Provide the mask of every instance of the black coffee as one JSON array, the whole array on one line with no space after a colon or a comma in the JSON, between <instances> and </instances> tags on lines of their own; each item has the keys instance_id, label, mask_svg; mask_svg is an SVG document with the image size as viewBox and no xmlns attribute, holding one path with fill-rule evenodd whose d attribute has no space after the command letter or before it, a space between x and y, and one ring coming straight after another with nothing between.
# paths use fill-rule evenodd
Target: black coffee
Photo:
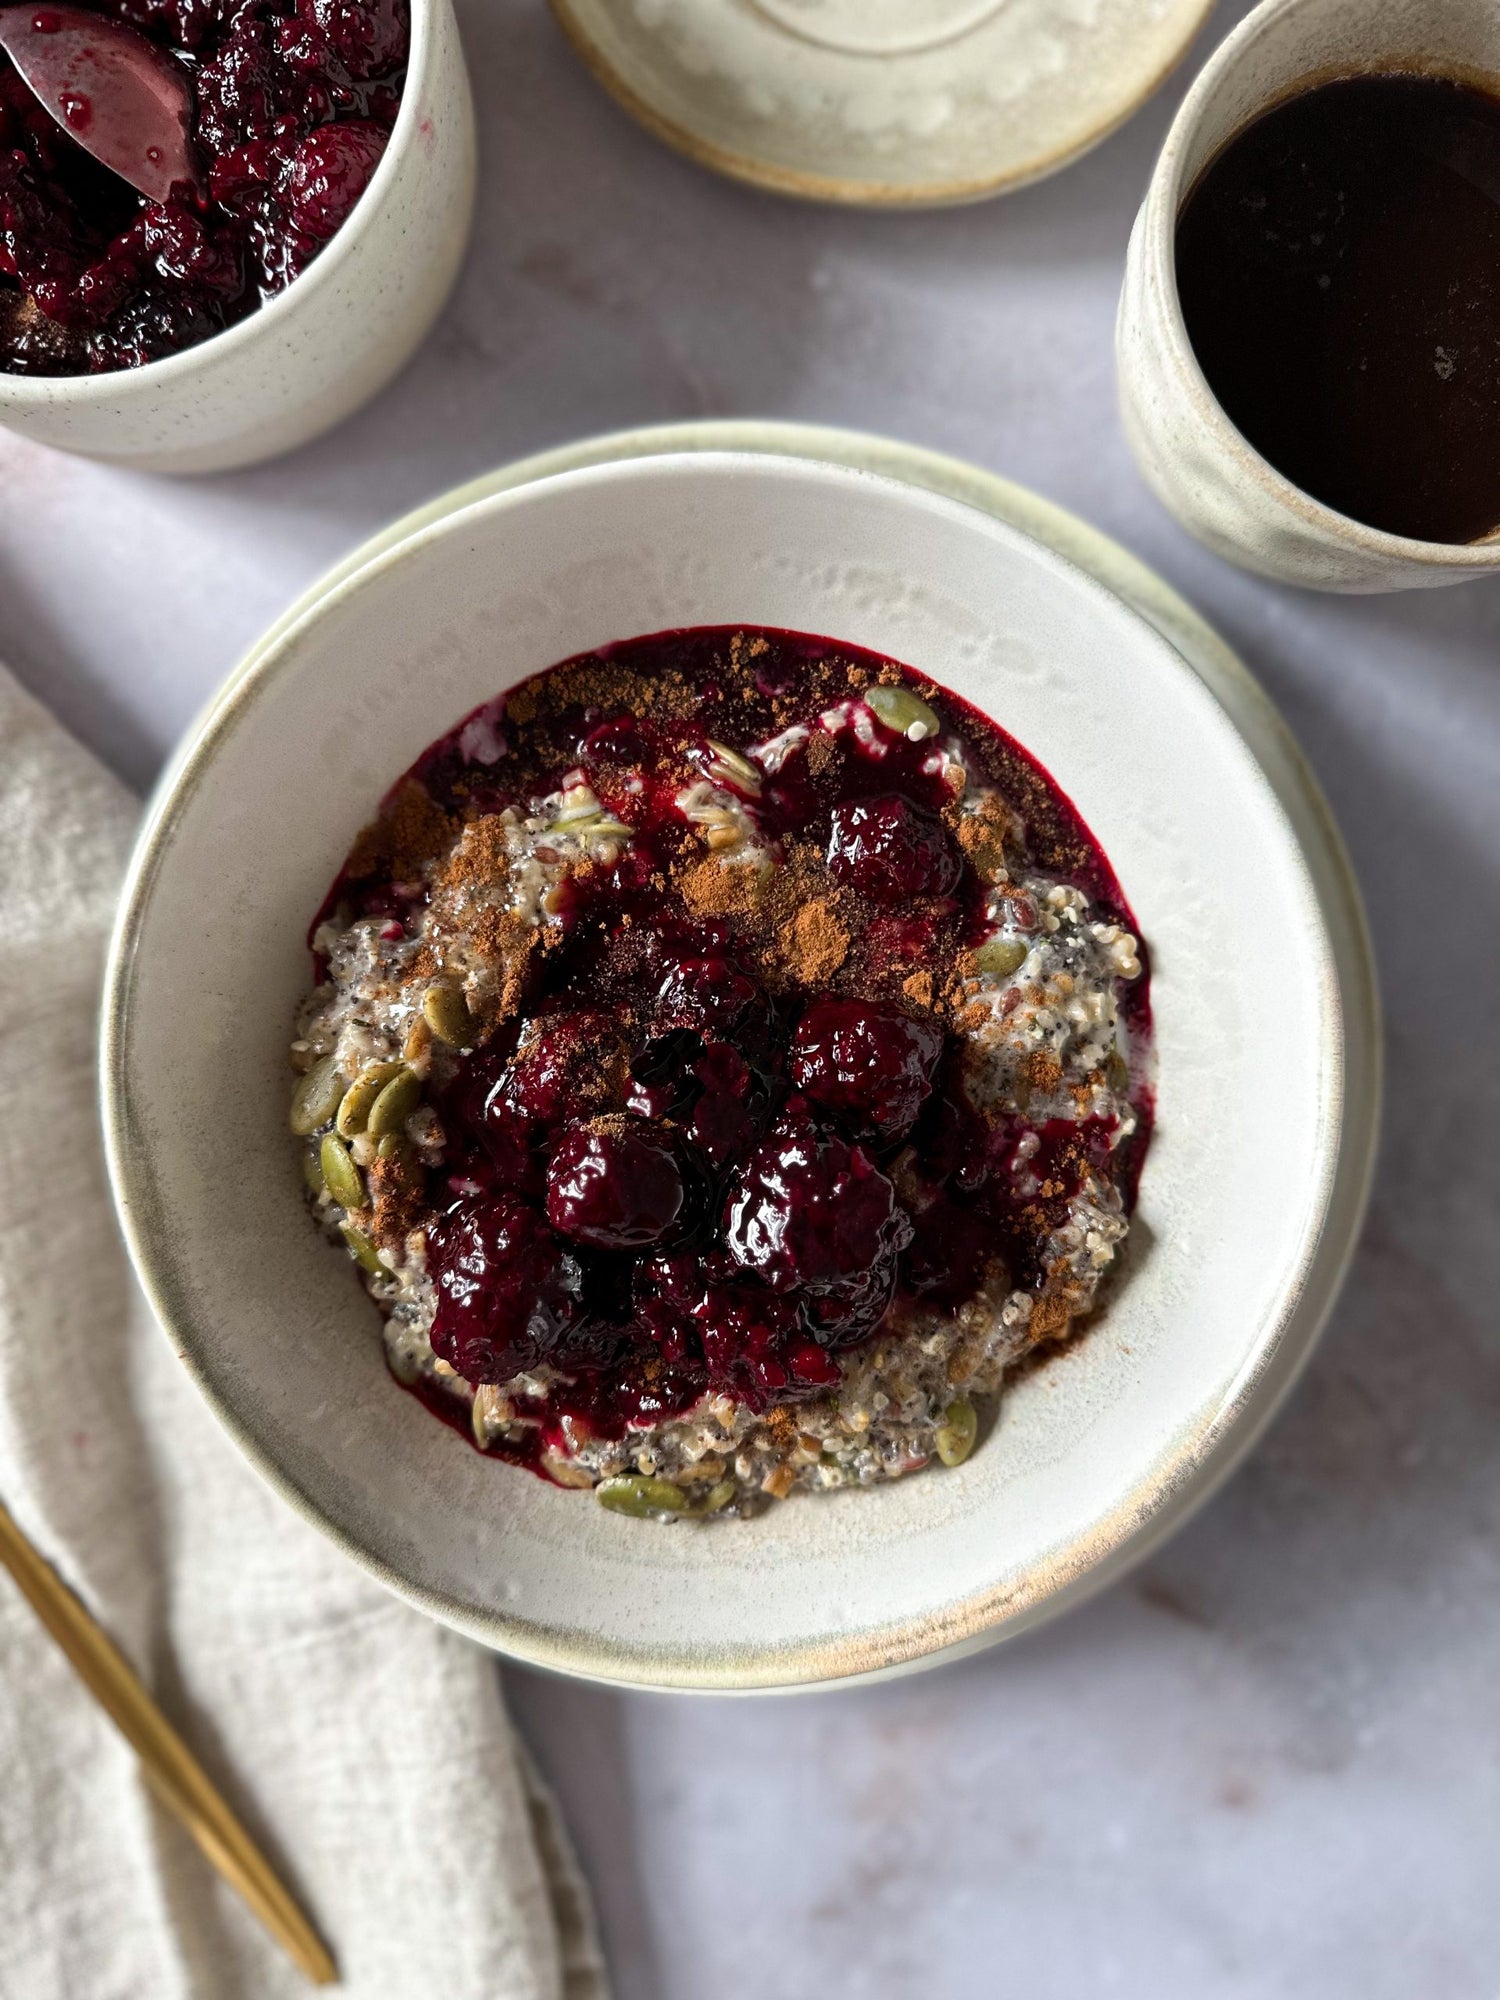
<instances>
[{"instance_id":1,"label":"black coffee","mask_svg":"<svg viewBox=\"0 0 1500 2000\"><path fill-rule=\"evenodd\" d=\"M1472 542L1500 526L1500 101L1475 88L1435 76L1388 74L1335 81L1310 89L1260 118L1231 140L1199 178L1180 215L1176 243L1178 285L1190 341L1209 384L1238 430L1285 476L1325 504L1379 529L1436 542Z\"/></svg>"}]
</instances>

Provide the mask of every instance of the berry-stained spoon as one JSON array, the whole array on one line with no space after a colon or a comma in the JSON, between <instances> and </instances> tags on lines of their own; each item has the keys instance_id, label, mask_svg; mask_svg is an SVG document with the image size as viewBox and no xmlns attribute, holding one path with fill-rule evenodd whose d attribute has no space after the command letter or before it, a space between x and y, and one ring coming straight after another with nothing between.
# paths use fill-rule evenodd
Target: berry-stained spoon
<instances>
[{"instance_id":1,"label":"berry-stained spoon","mask_svg":"<svg viewBox=\"0 0 1500 2000\"><path fill-rule=\"evenodd\" d=\"M165 202L175 182L200 183L191 137L194 103L191 80L185 67L135 29L75 6L32 5L0 7L0 44L29 88L62 129L81 147L152 201Z\"/></svg>"}]
</instances>

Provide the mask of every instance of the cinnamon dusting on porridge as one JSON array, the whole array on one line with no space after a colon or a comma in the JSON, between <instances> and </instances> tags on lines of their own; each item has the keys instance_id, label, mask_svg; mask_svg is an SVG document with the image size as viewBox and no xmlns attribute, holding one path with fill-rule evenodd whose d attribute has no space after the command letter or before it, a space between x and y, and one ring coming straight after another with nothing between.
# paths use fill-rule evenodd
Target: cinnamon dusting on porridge
<instances>
[{"instance_id":1,"label":"cinnamon dusting on porridge","mask_svg":"<svg viewBox=\"0 0 1500 2000\"><path fill-rule=\"evenodd\" d=\"M311 933L319 975L296 1022L294 1110L315 1219L348 1250L381 1314L391 1372L486 1451L643 1518L714 1518L967 1459L1018 1362L1078 1332L1122 1249L1150 1126L1148 972L1109 864L1057 787L993 722L896 663L800 634L701 629L627 642L549 670L474 713L422 755L359 838Z\"/></svg>"}]
</instances>

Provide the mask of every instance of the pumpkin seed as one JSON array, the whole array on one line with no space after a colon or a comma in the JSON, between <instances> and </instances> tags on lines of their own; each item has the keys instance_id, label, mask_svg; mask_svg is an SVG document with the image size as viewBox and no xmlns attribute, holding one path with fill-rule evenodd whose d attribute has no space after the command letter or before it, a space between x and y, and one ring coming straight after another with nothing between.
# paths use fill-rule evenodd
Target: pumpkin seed
<instances>
[{"instance_id":1,"label":"pumpkin seed","mask_svg":"<svg viewBox=\"0 0 1500 2000\"><path fill-rule=\"evenodd\" d=\"M422 997L422 1014L434 1035L450 1046L462 1048L471 1046L474 1033L473 1017L464 994L458 986L445 983L435 983L427 988Z\"/></svg>"},{"instance_id":2,"label":"pumpkin seed","mask_svg":"<svg viewBox=\"0 0 1500 2000\"><path fill-rule=\"evenodd\" d=\"M308 1136L335 1116L344 1096L345 1082L338 1072L333 1057L326 1057L315 1063L302 1077L293 1092L290 1113L291 1131L300 1136Z\"/></svg>"},{"instance_id":3,"label":"pumpkin seed","mask_svg":"<svg viewBox=\"0 0 1500 2000\"><path fill-rule=\"evenodd\" d=\"M941 725L933 710L905 687L881 684L867 689L863 697L866 704L887 728L914 741L922 741L937 734Z\"/></svg>"},{"instance_id":4,"label":"pumpkin seed","mask_svg":"<svg viewBox=\"0 0 1500 2000\"><path fill-rule=\"evenodd\" d=\"M935 1433L935 1447L942 1464L951 1468L962 1464L972 1451L977 1433L977 1414L972 1403L961 1397L950 1404L945 1414L944 1422Z\"/></svg>"},{"instance_id":5,"label":"pumpkin seed","mask_svg":"<svg viewBox=\"0 0 1500 2000\"><path fill-rule=\"evenodd\" d=\"M389 1271L379 1257L376 1246L370 1237L353 1225L345 1223L340 1226L340 1232L352 1257L365 1270L373 1275L390 1276Z\"/></svg>"},{"instance_id":6,"label":"pumpkin seed","mask_svg":"<svg viewBox=\"0 0 1500 2000\"><path fill-rule=\"evenodd\" d=\"M403 1161L409 1158L412 1150L403 1132L391 1132L384 1135L379 1139L376 1158L387 1161Z\"/></svg>"},{"instance_id":7,"label":"pumpkin seed","mask_svg":"<svg viewBox=\"0 0 1500 2000\"><path fill-rule=\"evenodd\" d=\"M338 1109L336 1121L337 1130L342 1137L350 1138L365 1130L371 1108L387 1084L405 1069L402 1063L388 1062L368 1066L345 1093Z\"/></svg>"},{"instance_id":8,"label":"pumpkin seed","mask_svg":"<svg viewBox=\"0 0 1500 2000\"><path fill-rule=\"evenodd\" d=\"M734 1479L725 1478L714 1485L694 1512L706 1516L721 1512L734 1497L736 1489Z\"/></svg>"},{"instance_id":9,"label":"pumpkin seed","mask_svg":"<svg viewBox=\"0 0 1500 2000\"><path fill-rule=\"evenodd\" d=\"M1029 948L1024 941L1017 939L993 938L977 948L973 955L975 968L982 973L1008 977L1020 968L1028 955Z\"/></svg>"},{"instance_id":10,"label":"pumpkin seed","mask_svg":"<svg viewBox=\"0 0 1500 2000\"><path fill-rule=\"evenodd\" d=\"M600 801L588 786L571 787L564 795L563 804L548 827L548 831L563 829L600 816L602 809Z\"/></svg>"},{"instance_id":11,"label":"pumpkin seed","mask_svg":"<svg viewBox=\"0 0 1500 2000\"><path fill-rule=\"evenodd\" d=\"M659 1514L676 1515L688 1510L683 1491L672 1482L642 1475L620 1475L603 1481L595 1489L597 1501L607 1509L637 1518L647 1518Z\"/></svg>"},{"instance_id":12,"label":"pumpkin seed","mask_svg":"<svg viewBox=\"0 0 1500 2000\"><path fill-rule=\"evenodd\" d=\"M380 1140L390 1135L403 1132L407 1118L416 1110L421 1098L421 1082L410 1069L403 1067L382 1088L369 1109L365 1129L371 1137Z\"/></svg>"},{"instance_id":13,"label":"pumpkin seed","mask_svg":"<svg viewBox=\"0 0 1500 2000\"><path fill-rule=\"evenodd\" d=\"M348 1210L358 1209L365 1205L365 1193L362 1178L345 1145L335 1133L329 1133L322 1141L319 1155L322 1174L328 1192L339 1205Z\"/></svg>"},{"instance_id":14,"label":"pumpkin seed","mask_svg":"<svg viewBox=\"0 0 1500 2000\"><path fill-rule=\"evenodd\" d=\"M596 806L592 811L549 823L545 832L565 834L584 841L630 837L635 829L617 819L603 814L603 808Z\"/></svg>"},{"instance_id":15,"label":"pumpkin seed","mask_svg":"<svg viewBox=\"0 0 1500 2000\"><path fill-rule=\"evenodd\" d=\"M745 789L758 795L762 789L763 777L759 768L739 752L712 739L706 739L707 747L716 763Z\"/></svg>"}]
</instances>

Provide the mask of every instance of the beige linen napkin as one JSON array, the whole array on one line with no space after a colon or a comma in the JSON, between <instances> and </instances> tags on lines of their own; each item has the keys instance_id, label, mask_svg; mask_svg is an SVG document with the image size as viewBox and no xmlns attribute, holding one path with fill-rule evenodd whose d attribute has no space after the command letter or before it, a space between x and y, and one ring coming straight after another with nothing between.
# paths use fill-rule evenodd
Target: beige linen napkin
<instances>
[{"instance_id":1,"label":"beige linen napkin","mask_svg":"<svg viewBox=\"0 0 1500 2000\"><path fill-rule=\"evenodd\" d=\"M216 1429L133 1284L112 1222L95 1111L95 1024L104 942L138 808L126 792L0 669L0 1497L124 1648L311 1914L359 2000L604 2000L606 1988L584 1893L548 1804L520 1765L491 1656L390 1598L270 1494ZM133 1758L0 1572L0 1995L23 2000L275 2000L310 1990L149 1794Z\"/></svg>"}]
</instances>

